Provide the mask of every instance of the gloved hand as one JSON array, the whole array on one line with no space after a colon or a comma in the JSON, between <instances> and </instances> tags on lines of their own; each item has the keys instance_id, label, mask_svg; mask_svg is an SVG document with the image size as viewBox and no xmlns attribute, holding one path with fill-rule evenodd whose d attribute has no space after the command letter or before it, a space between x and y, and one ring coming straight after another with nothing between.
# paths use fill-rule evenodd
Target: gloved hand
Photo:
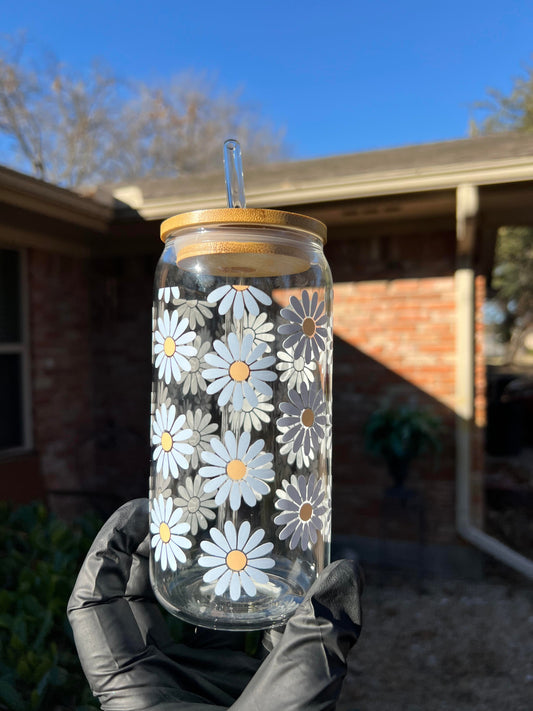
<instances>
[{"instance_id":1,"label":"gloved hand","mask_svg":"<svg viewBox=\"0 0 533 711\"><path fill-rule=\"evenodd\" d=\"M68 604L68 614L82 665L92 690L106 711L215 711L229 708L233 711L322 711L335 708L346 671L346 659L360 632L360 577L350 561L339 561L327 567L319 577L287 624L284 632L265 633L263 641L267 649L277 642L263 662L236 648L240 633L218 632L199 628L189 644L176 643L172 640L150 586L148 571L149 538L148 531L148 500L141 499L124 504L104 525L87 555Z\"/></svg>"}]
</instances>

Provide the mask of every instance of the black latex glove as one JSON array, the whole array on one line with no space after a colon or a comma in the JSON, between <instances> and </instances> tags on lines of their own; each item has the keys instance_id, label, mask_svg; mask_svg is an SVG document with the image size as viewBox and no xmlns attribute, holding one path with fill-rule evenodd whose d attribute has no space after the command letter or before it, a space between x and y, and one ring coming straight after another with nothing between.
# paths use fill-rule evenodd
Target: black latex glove
<instances>
[{"instance_id":1,"label":"black latex glove","mask_svg":"<svg viewBox=\"0 0 533 711\"><path fill-rule=\"evenodd\" d=\"M68 614L82 665L92 690L106 711L213 711L230 708L234 711L322 711L334 709L346 671L346 659L360 632L360 580L354 563L338 560L323 571L289 621L283 633L265 633L264 644L268 649L276 638L276 646L263 661L234 648L239 633L217 632L199 628L189 645L175 643L170 636L150 585L148 571L149 537L148 500L141 499L124 504L105 524L89 551L68 604Z\"/></svg>"}]
</instances>

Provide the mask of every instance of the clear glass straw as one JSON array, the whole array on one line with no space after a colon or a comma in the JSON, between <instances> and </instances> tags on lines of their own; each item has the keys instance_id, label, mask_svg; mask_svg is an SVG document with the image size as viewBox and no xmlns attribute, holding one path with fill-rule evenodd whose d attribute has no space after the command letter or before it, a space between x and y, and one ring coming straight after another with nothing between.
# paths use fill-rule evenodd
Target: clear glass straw
<instances>
[{"instance_id":1,"label":"clear glass straw","mask_svg":"<svg viewBox=\"0 0 533 711\"><path fill-rule=\"evenodd\" d=\"M244 188L244 181L240 145L238 141L234 139L229 139L224 142L224 156L225 178L226 183L228 207L233 208L246 208L246 202Z\"/></svg>"}]
</instances>

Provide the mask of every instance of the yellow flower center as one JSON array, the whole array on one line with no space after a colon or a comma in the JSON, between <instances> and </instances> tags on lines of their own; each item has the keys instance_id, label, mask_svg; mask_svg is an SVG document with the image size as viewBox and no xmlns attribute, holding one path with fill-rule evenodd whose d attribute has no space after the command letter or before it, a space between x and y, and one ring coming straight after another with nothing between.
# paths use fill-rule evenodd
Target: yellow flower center
<instances>
[{"instance_id":1,"label":"yellow flower center","mask_svg":"<svg viewBox=\"0 0 533 711\"><path fill-rule=\"evenodd\" d=\"M173 442L172 437L168 431L164 431L161 437L161 445L162 447L165 452L169 452L172 448L173 446Z\"/></svg>"},{"instance_id":2,"label":"yellow flower center","mask_svg":"<svg viewBox=\"0 0 533 711\"><path fill-rule=\"evenodd\" d=\"M164 351L166 356L171 358L174 354L176 350L176 344L173 338L169 337L166 337L164 343Z\"/></svg>"},{"instance_id":3,"label":"yellow flower center","mask_svg":"<svg viewBox=\"0 0 533 711\"><path fill-rule=\"evenodd\" d=\"M316 330L316 326L315 322L312 318L308 317L303 320L302 326L302 330L304 334L308 337L314 336Z\"/></svg>"},{"instance_id":4,"label":"yellow flower center","mask_svg":"<svg viewBox=\"0 0 533 711\"><path fill-rule=\"evenodd\" d=\"M232 379L237 382L241 382L246 380L249 376L250 372L250 368L245 362L241 361L236 361L231 364L229 370L229 374Z\"/></svg>"},{"instance_id":5,"label":"yellow flower center","mask_svg":"<svg viewBox=\"0 0 533 711\"><path fill-rule=\"evenodd\" d=\"M312 409L308 408L302 412L301 419L302 424L306 427L311 427L314 423L314 413Z\"/></svg>"},{"instance_id":6,"label":"yellow flower center","mask_svg":"<svg viewBox=\"0 0 533 711\"><path fill-rule=\"evenodd\" d=\"M226 564L229 569L236 572L243 570L247 564L247 556L241 551L236 549L229 552L226 557Z\"/></svg>"},{"instance_id":7,"label":"yellow flower center","mask_svg":"<svg viewBox=\"0 0 533 711\"><path fill-rule=\"evenodd\" d=\"M169 542L171 537L171 534L170 529L167 523L163 522L160 525L159 530L159 534L161 539L165 544Z\"/></svg>"},{"instance_id":8,"label":"yellow flower center","mask_svg":"<svg viewBox=\"0 0 533 711\"><path fill-rule=\"evenodd\" d=\"M236 481L240 480L244 478L247 472L247 467L242 461L238 459L234 459L227 464L226 471L228 477L233 480Z\"/></svg>"},{"instance_id":9,"label":"yellow flower center","mask_svg":"<svg viewBox=\"0 0 533 711\"><path fill-rule=\"evenodd\" d=\"M299 516L301 520L305 522L309 520L311 518L313 511L313 509L310 503L306 502L301 507L299 512Z\"/></svg>"},{"instance_id":10,"label":"yellow flower center","mask_svg":"<svg viewBox=\"0 0 533 711\"><path fill-rule=\"evenodd\" d=\"M233 285L233 289L240 292L247 290L249 289L248 285Z\"/></svg>"}]
</instances>

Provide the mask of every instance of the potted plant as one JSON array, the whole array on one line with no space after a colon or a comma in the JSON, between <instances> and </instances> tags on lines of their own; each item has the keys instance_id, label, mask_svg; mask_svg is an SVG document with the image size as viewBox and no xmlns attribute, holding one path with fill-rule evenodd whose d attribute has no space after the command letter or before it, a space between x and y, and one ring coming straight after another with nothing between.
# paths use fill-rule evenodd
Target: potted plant
<instances>
[{"instance_id":1,"label":"potted plant","mask_svg":"<svg viewBox=\"0 0 533 711\"><path fill-rule=\"evenodd\" d=\"M409 473L409 465L413 459L428 451L439 452L441 447L440 434L441 423L439 418L424 410L408 406L388 406L376 410L370 417L365 428L365 447L370 453L382 456L387 464L388 471L394 482L395 487L402 487Z\"/></svg>"}]
</instances>

